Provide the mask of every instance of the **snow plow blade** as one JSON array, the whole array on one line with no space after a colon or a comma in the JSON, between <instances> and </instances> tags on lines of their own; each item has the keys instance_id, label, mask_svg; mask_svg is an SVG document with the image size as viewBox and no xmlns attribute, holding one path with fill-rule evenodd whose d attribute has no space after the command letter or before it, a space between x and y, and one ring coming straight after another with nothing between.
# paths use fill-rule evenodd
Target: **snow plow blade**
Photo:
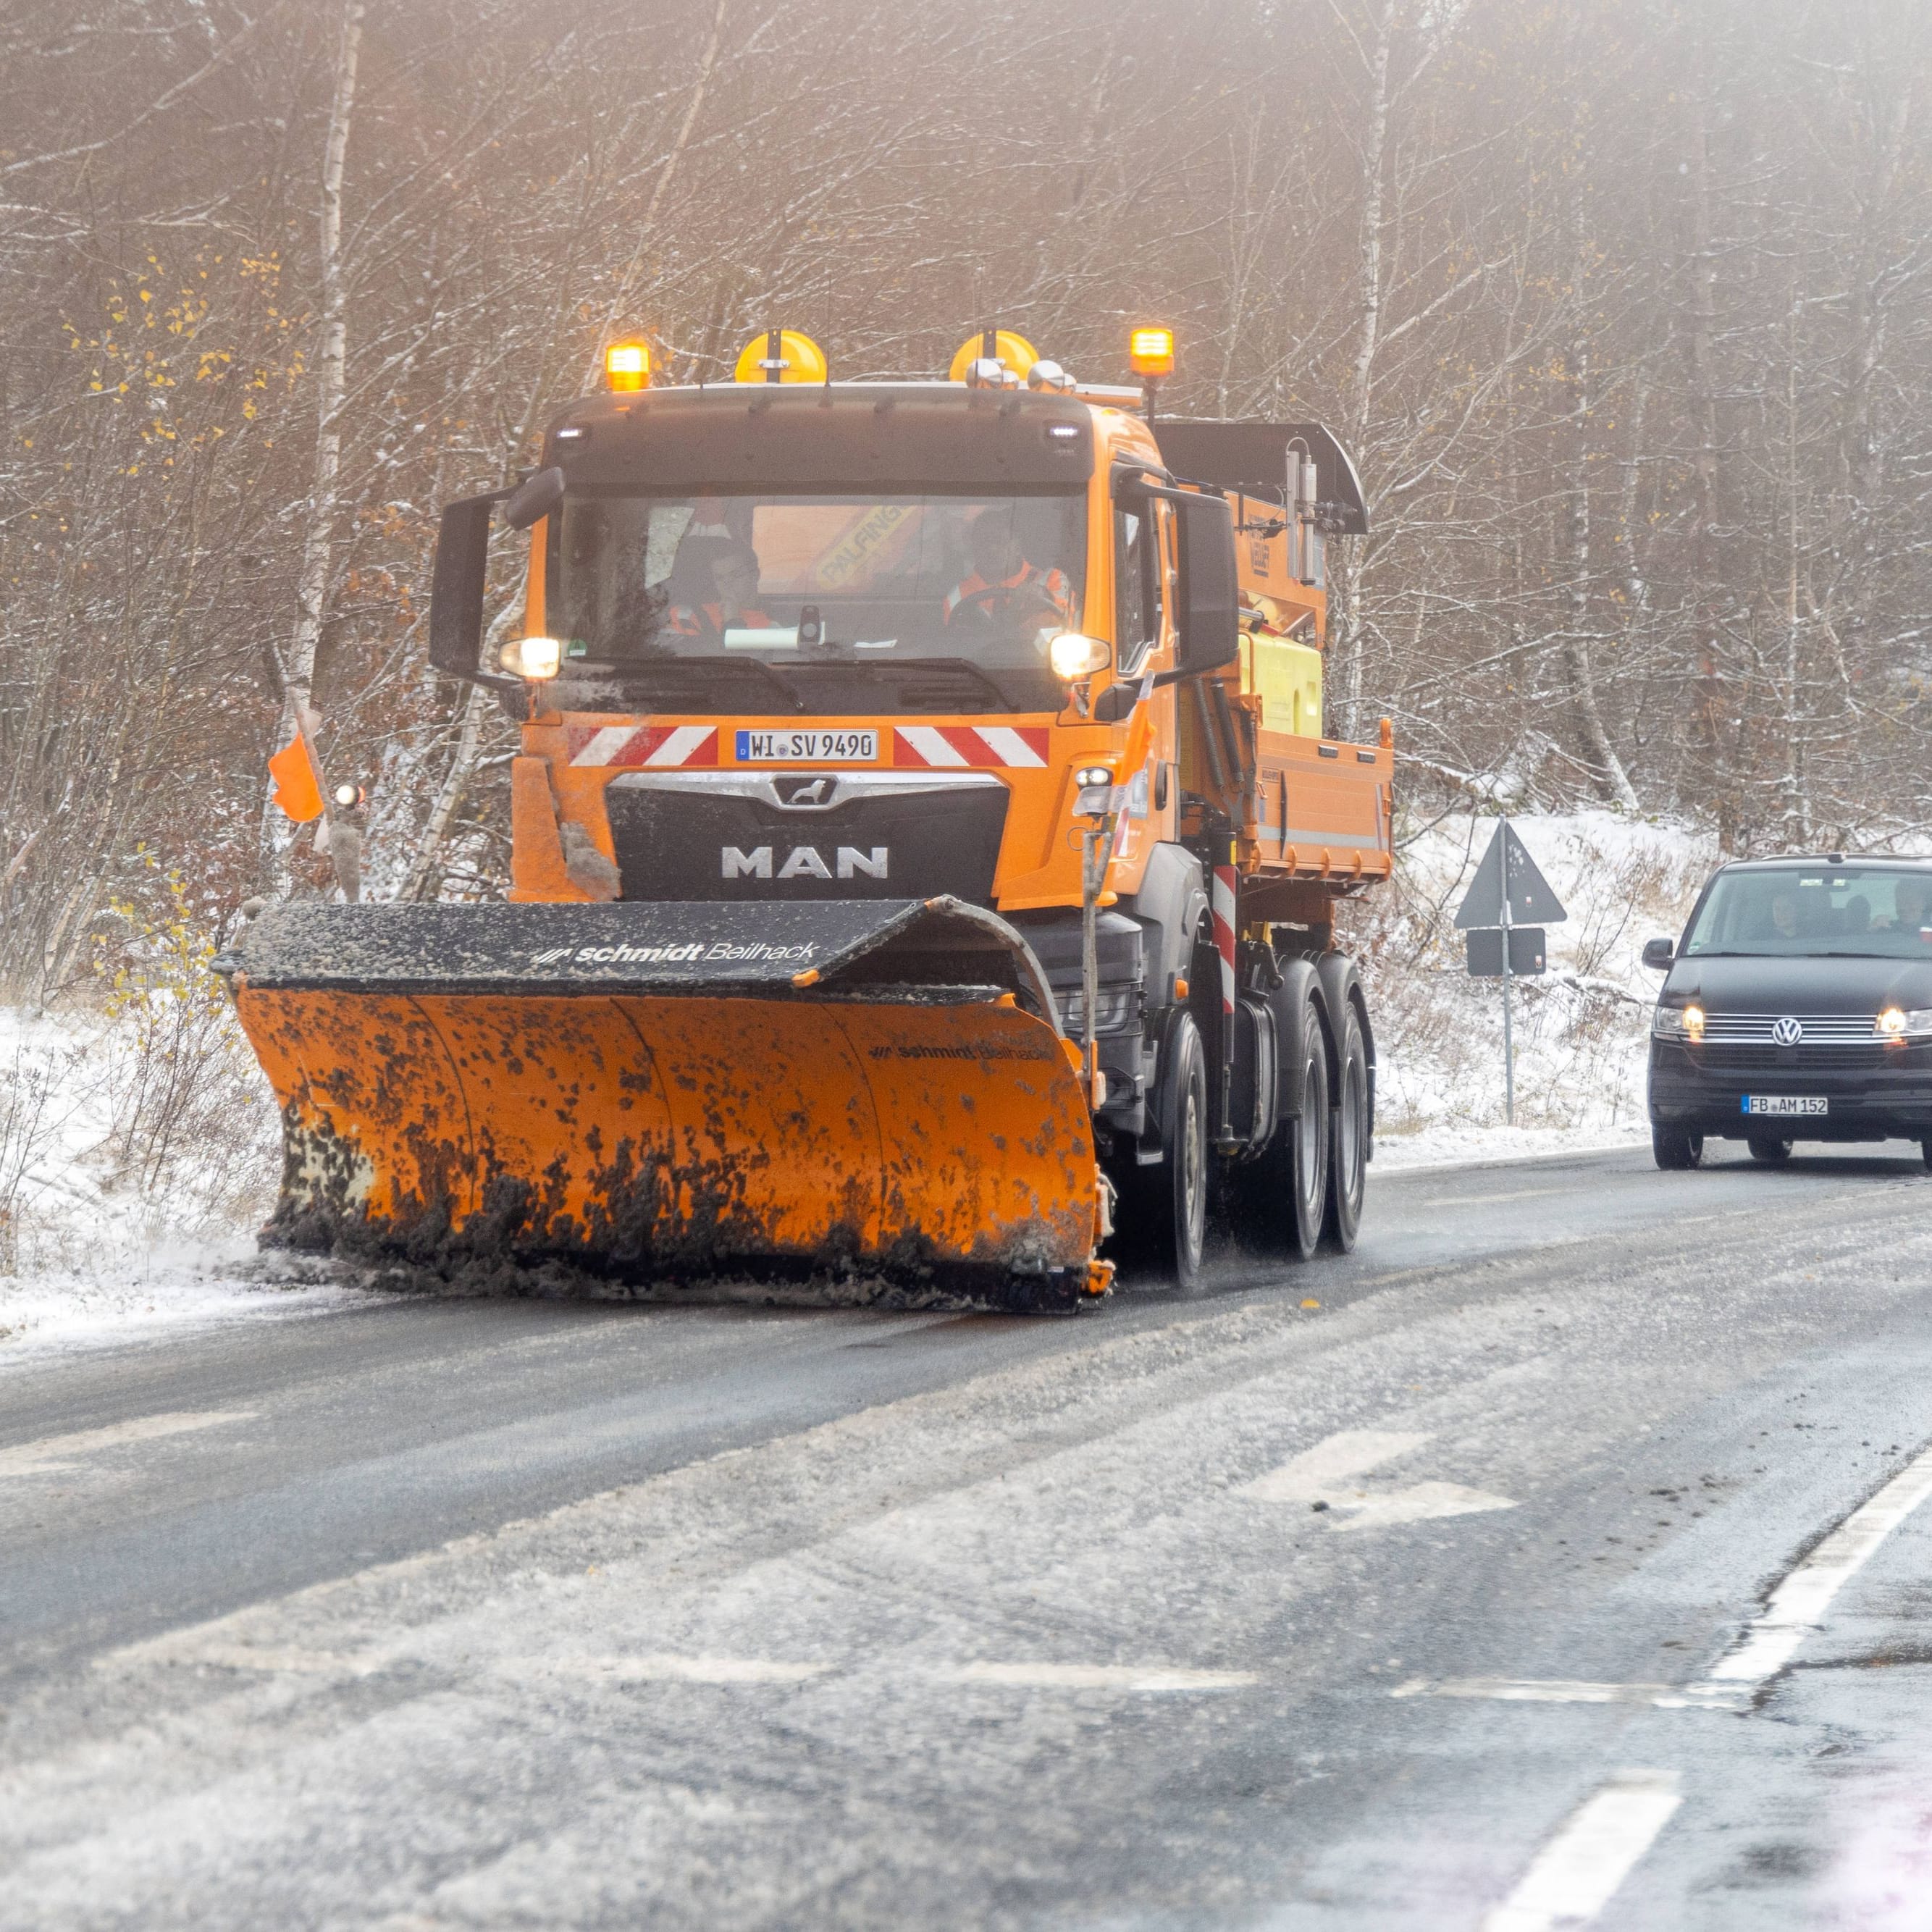
<instances>
[{"instance_id":1,"label":"snow plow blade","mask_svg":"<svg viewBox=\"0 0 1932 1932\"><path fill-rule=\"evenodd\" d=\"M988 1276L1034 1282L1054 1300L1099 1292L1107 1270L1090 1258L1104 1231L1090 1123L1076 1054L1060 1034L1050 990L1023 938L991 913L944 899L763 905L662 903L566 906L285 905L269 908L223 960L244 1028L280 1102L285 1133L283 1190L266 1238L299 1248L395 1250L429 1266L561 1258L638 1281L768 1268L796 1276L844 1271L980 1287Z\"/></svg>"}]
</instances>

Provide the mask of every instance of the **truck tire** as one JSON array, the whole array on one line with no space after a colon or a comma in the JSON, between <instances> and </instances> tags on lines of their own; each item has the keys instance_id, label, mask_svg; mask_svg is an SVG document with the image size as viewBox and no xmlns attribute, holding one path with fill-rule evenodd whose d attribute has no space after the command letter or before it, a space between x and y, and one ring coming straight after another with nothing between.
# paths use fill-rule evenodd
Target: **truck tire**
<instances>
[{"instance_id":1,"label":"truck tire","mask_svg":"<svg viewBox=\"0 0 1932 1932\"><path fill-rule=\"evenodd\" d=\"M1209 1130L1205 1053L1192 1016L1184 1012L1176 1015L1168 1039L1159 1094L1164 1155L1158 1163L1126 1168L1114 1176L1120 1191L1120 1232L1115 1246L1126 1268L1166 1282L1180 1293L1192 1294L1201 1286L1209 1195Z\"/></svg>"},{"instance_id":2,"label":"truck tire","mask_svg":"<svg viewBox=\"0 0 1932 1932\"><path fill-rule=\"evenodd\" d=\"M1307 1260L1316 1252L1327 1209L1330 1133L1326 1031L1316 998L1305 991L1276 1016L1282 1032L1280 1050L1285 1074L1299 1054L1302 1107L1298 1118L1281 1120L1265 1149L1227 1174L1227 1198L1232 1230L1250 1250L1271 1258ZM1284 1081L1284 1091L1294 1092L1293 1082Z\"/></svg>"},{"instance_id":3,"label":"truck tire","mask_svg":"<svg viewBox=\"0 0 1932 1932\"><path fill-rule=\"evenodd\" d=\"M1334 1103L1330 1113L1331 1126L1326 1209L1323 1227L1323 1244L1334 1252L1348 1253L1355 1244L1365 1192L1370 1127L1366 1047L1359 1010L1352 998L1342 1001L1336 1055L1337 1073Z\"/></svg>"},{"instance_id":4,"label":"truck tire","mask_svg":"<svg viewBox=\"0 0 1932 1932\"><path fill-rule=\"evenodd\" d=\"M1696 1168L1702 1159L1703 1136L1676 1125L1654 1123L1652 1131L1654 1159L1658 1168L1666 1171L1682 1171Z\"/></svg>"}]
</instances>

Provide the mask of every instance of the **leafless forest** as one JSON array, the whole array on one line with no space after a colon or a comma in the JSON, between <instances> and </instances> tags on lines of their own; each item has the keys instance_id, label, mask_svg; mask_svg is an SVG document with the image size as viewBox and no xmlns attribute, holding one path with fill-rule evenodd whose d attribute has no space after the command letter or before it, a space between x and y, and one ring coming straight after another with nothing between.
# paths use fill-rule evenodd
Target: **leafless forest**
<instances>
[{"instance_id":1,"label":"leafless forest","mask_svg":"<svg viewBox=\"0 0 1932 1932\"><path fill-rule=\"evenodd\" d=\"M1707 818L1732 848L1899 836L1926 823L1927 506L1932 495L1932 8L1897 0L1059 0L923 8L857 0L5 0L0 5L0 986L31 998L76 977L110 902L155 898L169 866L212 919L280 870L320 890L328 870L266 823L263 764L296 697L310 694L328 774L369 787L368 877L377 893L484 893L502 871L500 722L424 668L422 626L436 508L529 462L538 425L588 380L604 340L641 328L674 379L723 373L752 331L782 321L816 335L843 376L939 373L968 330L998 320L1094 380L1118 380L1129 320L1172 320L1183 344L1177 412L1322 417L1358 451L1376 534L1338 545L1330 728L1346 733L1394 716L1412 800L1464 797L1490 784Z\"/></svg>"}]
</instances>

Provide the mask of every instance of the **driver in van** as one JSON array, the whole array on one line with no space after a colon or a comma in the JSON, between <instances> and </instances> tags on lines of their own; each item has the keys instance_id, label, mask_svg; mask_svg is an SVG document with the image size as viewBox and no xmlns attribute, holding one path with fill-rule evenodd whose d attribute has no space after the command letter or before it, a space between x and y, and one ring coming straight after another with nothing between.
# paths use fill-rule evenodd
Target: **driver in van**
<instances>
[{"instance_id":1,"label":"driver in van","mask_svg":"<svg viewBox=\"0 0 1932 1932\"><path fill-rule=\"evenodd\" d=\"M1909 876L1900 880L1894 890L1895 915L1889 923L1892 930L1919 935L1926 925L1928 904L1932 904L1932 894L1924 880Z\"/></svg>"}]
</instances>

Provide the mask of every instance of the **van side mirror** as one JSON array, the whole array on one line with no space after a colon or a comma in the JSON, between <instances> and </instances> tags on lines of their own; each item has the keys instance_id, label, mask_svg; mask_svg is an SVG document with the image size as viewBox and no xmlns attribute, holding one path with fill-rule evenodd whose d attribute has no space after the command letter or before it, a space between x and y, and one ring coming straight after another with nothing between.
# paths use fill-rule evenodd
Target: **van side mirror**
<instances>
[{"instance_id":1,"label":"van side mirror","mask_svg":"<svg viewBox=\"0 0 1932 1932\"><path fill-rule=\"evenodd\" d=\"M443 674L523 698L522 681L507 675L483 672L478 664L482 643L490 524L494 507L508 493L495 491L452 502L442 512L433 571L429 620L429 657L432 667Z\"/></svg>"},{"instance_id":2,"label":"van side mirror","mask_svg":"<svg viewBox=\"0 0 1932 1932\"><path fill-rule=\"evenodd\" d=\"M1670 938L1653 938L1646 943L1642 951L1642 964L1652 970L1666 970L1672 965L1674 959L1674 944Z\"/></svg>"},{"instance_id":3,"label":"van side mirror","mask_svg":"<svg viewBox=\"0 0 1932 1932\"><path fill-rule=\"evenodd\" d=\"M1235 660L1239 652L1239 604L1232 505L1223 497L1178 492L1168 498L1178 514L1180 560L1178 664L1184 674L1193 674L1214 670Z\"/></svg>"}]
</instances>

